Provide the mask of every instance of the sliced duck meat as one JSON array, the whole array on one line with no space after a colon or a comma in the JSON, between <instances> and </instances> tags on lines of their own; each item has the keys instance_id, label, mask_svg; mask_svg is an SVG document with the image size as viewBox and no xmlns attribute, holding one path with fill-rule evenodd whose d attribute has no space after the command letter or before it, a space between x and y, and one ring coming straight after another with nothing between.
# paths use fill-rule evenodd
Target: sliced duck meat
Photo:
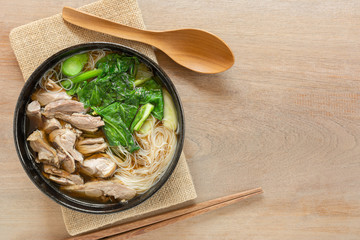
<instances>
[{"instance_id":1,"label":"sliced duck meat","mask_svg":"<svg viewBox=\"0 0 360 240\"><path fill-rule=\"evenodd\" d=\"M41 104L39 105L44 106L52 102L60 100L70 100L72 97L68 95L64 89L63 89L53 81L52 80L48 80L46 84L45 83L46 90L42 88L39 88L36 92L32 94L31 98L32 100L36 100Z\"/></svg>"},{"instance_id":2,"label":"sliced duck meat","mask_svg":"<svg viewBox=\"0 0 360 240\"><path fill-rule=\"evenodd\" d=\"M71 173L75 172L76 168L75 161L73 157L71 156L69 156L59 150L57 151L57 155L58 157L60 162L61 168L70 173Z\"/></svg>"},{"instance_id":3,"label":"sliced duck meat","mask_svg":"<svg viewBox=\"0 0 360 240\"><path fill-rule=\"evenodd\" d=\"M60 100L52 102L51 102L45 106L44 110L43 115L50 118L50 117L54 117L55 113L71 114L76 113L82 113L87 112L85 111L83 103L73 100Z\"/></svg>"},{"instance_id":4,"label":"sliced duck meat","mask_svg":"<svg viewBox=\"0 0 360 240\"><path fill-rule=\"evenodd\" d=\"M79 138L82 134L83 132L82 131L78 129L73 127L71 124L67 123L64 125L65 130L66 129L68 129L74 132L75 133L77 138Z\"/></svg>"},{"instance_id":5,"label":"sliced duck meat","mask_svg":"<svg viewBox=\"0 0 360 240\"><path fill-rule=\"evenodd\" d=\"M82 173L91 177L106 178L112 176L116 169L116 164L105 154L96 154L96 156L84 160L84 161L81 165L80 169L81 173Z\"/></svg>"},{"instance_id":6,"label":"sliced duck meat","mask_svg":"<svg viewBox=\"0 0 360 240\"><path fill-rule=\"evenodd\" d=\"M74 193L80 196L97 199L97 198L105 196L112 197L116 199L125 200L129 200L133 198L137 194L135 190L124 185L120 181L116 180L110 180L106 181L100 181L88 182L82 185L63 186L61 189L70 193Z\"/></svg>"},{"instance_id":7,"label":"sliced duck meat","mask_svg":"<svg viewBox=\"0 0 360 240\"><path fill-rule=\"evenodd\" d=\"M44 164L43 167L44 172L47 174L48 179L49 179L59 184L64 185L80 185L84 184L84 182L81 176L76 174L71 174L66 171L63 170L47 164Z\"/></svg>"},{"instance_id":8,"label":"sliced duck meat","mask_svg":"<svg viewBox=\"0 0 360 240\"><path fill-rule=\"evenodd\" d=\"M51 119L47 119L44 121L44 125L43 130L48 134L53 131L57 129L58 129L62 128L61 124L58 120L54 118L49 118Z\"/></svg>"},{"instance_id":9,"label":"sliced duck meat","mask_svg":"<svg viewBox=\"0 0 360 240\"><path fill-rule=\"evenodd\" d=\"M96 152L104 152L107 147L108 147L106 143L105 142L104 138L100 137L98 138L82 138L78 141L76 145L76 149L84 155L88 155L92 154Z\"/></svg>"},{"instance_id":10,"label":"sliced duck meat","mask_svg":"<svg viewBox=\"0 0 360 240\"><path fill-rule=\"evenodd\" d=\"M49 140L55 144L61 152L62 152L71 158L82 163L83 162L83 158L82 154L75 149L76 135L74 132L68 129L57 129L49 134Z\"/></svg>"},{"instance_id":11,"label":"sliced duck meat","mask_svg":"<svg viewBox=\"0 0 360 240\"><path fill-rule=\"evenodd\" d=\"M96 132L98 129L98 127L104 126L104 121L99 116L95 117L88 114L78 113L74 113L70 115L59 112L56 112L54 116L59 119L65 121L69 123L75 127L81 130L89 132Z\"/></svg>"},{"instance_id":12,"label":"sliced duck meat","mask_svg":"<svg viewBox=\"0 0 360 240\"><path fill-rule=\"evenodd\" d=\"M57 83L50 79L49 79L45 82L44 87L45 85L45 89L52 91L61 91L59 90L64 89L57 84Z\"/></svg>"},{"instance_id":13,"label":"sliced duck meat","mask_svg":"<svg viewBox=\"0 0 360 240\"><path fill-rule=\"evenodd\" d=\"M38 162L42 162L50 164L59 167L59 160L56 154L56 150L46 141L44 132L39 130L35 130L27 139L33 151L37 152L37 156L36 161Z\"/></svg>"},{"instance_id":14,"label":"sliced duck meat","mask_svg":"<svg viewBox=\"0 0 360 240\"><path fill-rule=\"evenodd\" d=\"M41 128L43 124L42 116L41 111L41 107L39 102L35 100L28 104L26 110L27 117L29 118L30 122L33 126L30 127L32 128Z\"/></svg>"}]
</instances>

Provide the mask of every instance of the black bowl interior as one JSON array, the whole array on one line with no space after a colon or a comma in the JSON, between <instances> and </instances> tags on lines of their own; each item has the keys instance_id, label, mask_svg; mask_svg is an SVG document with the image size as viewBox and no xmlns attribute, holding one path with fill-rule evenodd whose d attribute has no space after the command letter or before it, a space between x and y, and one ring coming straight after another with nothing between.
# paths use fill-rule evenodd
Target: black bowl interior
<instances>
[{"instance_id":1,"label":"black bowl interior","mask_svg":"<svg viewBox=\"0 0 360 240\"><path fill-rule=\"evenodd\" d=\"M165 183L172 173L180 157L183 146L184 136L184 115L180 99L174 85L164 71L153 61L144 55L130 48L118 44L97 42L73 46L65 49L55 54L49 58L37 68L26 82L19 96L14 115L14 138L17 152L23 167L30 178L39 189L53 200L64 206L74 210L89 213L110 213L122 211L133 207L141 203L153 195ZM109 203L103 204L84 201L73 198L61 192L56 185L51 182L42 175L38 165L35 162L26 139L27 129L26 104L30 101L30 97L34 90L37 83L46 71L65 58L77 53L97 49L105 49L103 48L136 56L144 63L152 69L155 75L157 75L172 97L178 114L178 140L175 153L173 158L160 180L149 189L146 193L139 195L125 203Z\"/></svg>"}]
</instances>

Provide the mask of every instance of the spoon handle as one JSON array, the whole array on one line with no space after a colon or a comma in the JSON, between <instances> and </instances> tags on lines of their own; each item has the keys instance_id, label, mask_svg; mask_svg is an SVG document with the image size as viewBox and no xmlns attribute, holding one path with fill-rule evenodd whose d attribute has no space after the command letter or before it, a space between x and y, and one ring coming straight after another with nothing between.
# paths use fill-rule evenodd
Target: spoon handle
<instances>
[{"instance_id":1,"label":"spoon handle","mask_svg":"<svg viewBox=\"0 0 360 240\"><path fill-rule=\"evenodd\" d=\"M150 41L155 38L156 32L154 32L133 28L128 26L113 22L97 16L87 13L68 7L63 7L62 17L68 22L81 27L87 29L107 34L113 36L126 39L146 43L155 46L153 41Z\"/></svg>"}]
</instances>

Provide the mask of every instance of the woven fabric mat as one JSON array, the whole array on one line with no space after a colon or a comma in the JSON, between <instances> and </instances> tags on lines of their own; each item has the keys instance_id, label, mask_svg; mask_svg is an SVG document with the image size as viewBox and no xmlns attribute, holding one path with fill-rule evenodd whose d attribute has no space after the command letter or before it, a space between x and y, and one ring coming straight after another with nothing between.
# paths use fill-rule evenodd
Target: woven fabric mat
<instances>
[{"instance_id":1,"label":"woven fabric mat","mask_svg":"<svg viewBox=\"0 0 360 240\"><path fill-rule=\"evenodd\" d=\"M29 77L36 67L53 54L64 48L77 44L96 41L112 42L126 45L139 51L156 61L155 55L152 47L144 44L117 38L79 28L63 21L60 13L51 17L39 20L13 29L10 34L10 41L25 80ZM178 164L172 175L162 188L149 199L138 206L123 212L111 214L101 215L85 214L61 207L66 228L70 235L74 235L99 228L110 224L124 222L128 220L142 217L156 211L170 207L196 198L196 193L184 154L182 154ZM136 0L103 0L81 7L80 9L98 16L133 27L145 29L141 13Z\"/></svg>"}]
</instances>

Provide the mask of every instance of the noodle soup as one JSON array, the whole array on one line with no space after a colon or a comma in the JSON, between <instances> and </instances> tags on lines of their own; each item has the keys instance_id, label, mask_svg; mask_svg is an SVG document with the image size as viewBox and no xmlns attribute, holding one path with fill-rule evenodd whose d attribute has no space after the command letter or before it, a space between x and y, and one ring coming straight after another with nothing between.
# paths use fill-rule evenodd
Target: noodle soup
<instances>
[{"instance_id":1,"label":"noodle soup","mask_svg":"<svg viewBox=\"0 0 360 240\"><path fill-rule=\"evenodd\" d=\"M139 195L146 193L161 177L167 168L174 154L177 143L177 132L178 128L177 115L173 100L166 89L148 66L140 61L137 57L104 49L98 49L80 53L63 60L47 71L39 81L26 110L28 121L28 129L27 140L32 151L33 157L41 169L43 175L57 186L61 191L76 198L105 203L110 202L125 202Z\"/></svg>"}]
</instances>

